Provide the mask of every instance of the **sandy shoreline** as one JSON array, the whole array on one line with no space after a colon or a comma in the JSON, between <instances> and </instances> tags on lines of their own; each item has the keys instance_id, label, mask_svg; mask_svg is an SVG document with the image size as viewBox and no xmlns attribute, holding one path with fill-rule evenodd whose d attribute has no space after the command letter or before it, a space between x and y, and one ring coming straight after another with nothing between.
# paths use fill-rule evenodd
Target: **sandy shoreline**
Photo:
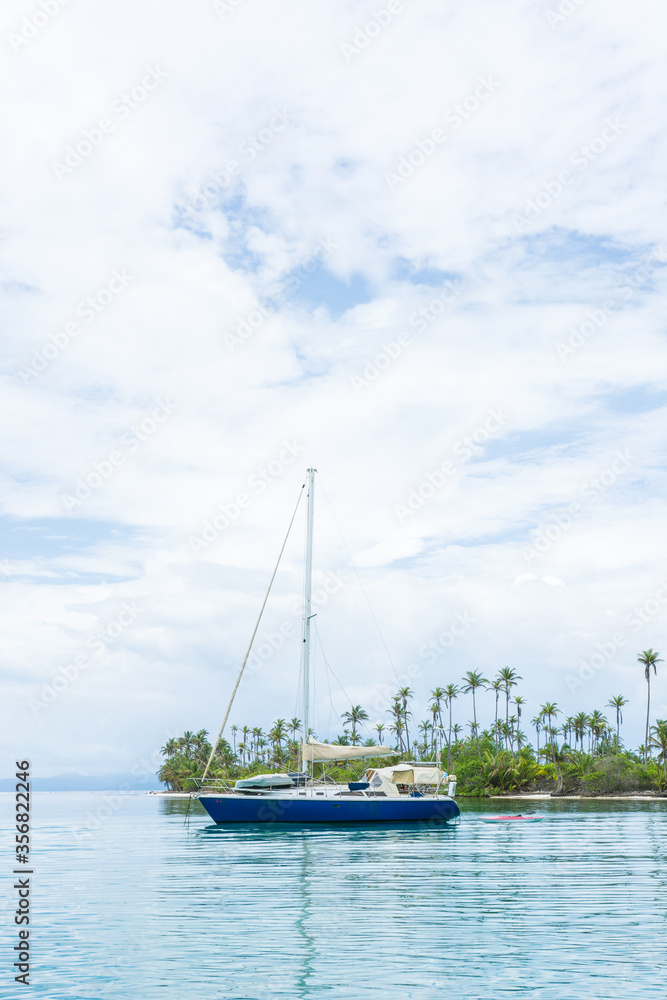
<instances>
[{"instance_id":1,"label":"sandy shoreline","mask_svg":"<svg viewBox=\"0 0 667 1000\"><path fill-rule=\"evenodd\" d=\"M163 791L147 791L145 795L158 796L168 798L186 799L191 797L191 795L199 793Z\"/></svg>"},{"instance_id":2,"label":"sandy shoreline","mask_svg":"<svg viewBox=\"0 0 667 1000\"><path fill-rule=\"evenodd\" d=\"M523 794L519 793L514 795L492 795L485 797L490 799L517 800L593 800L598 801L602 800L619 801L667 801L667 796L660 796L635 794L623 795L569 795L553 796L549 793L535 793Z\"/></svg>"}]
</instances>

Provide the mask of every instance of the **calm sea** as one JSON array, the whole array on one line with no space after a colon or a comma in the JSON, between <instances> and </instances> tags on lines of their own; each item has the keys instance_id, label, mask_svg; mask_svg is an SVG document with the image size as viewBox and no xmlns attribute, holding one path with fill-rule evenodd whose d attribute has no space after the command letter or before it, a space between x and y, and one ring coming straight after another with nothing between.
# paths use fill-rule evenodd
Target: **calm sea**
<instances>
[{"instance_id":1,"label":"calm sea","mask_svg":"<svg viewBox=\"0 0 667 1000\"><path fill-rule=\"evenodd\" d=\"M479 822L480 812L502 812L507 803L460 803L464 814L459 827L319 828L213 826L197 804L185 824L186 802L143 795L116 796L112 793L41 793L34 806L33 985L28 989L13 982L14 901L11 840L5 852L2 997L164 1000L227 998L401 998L544 998L565 999L666 997L667 989L667 803L557 802L525 804L546 815L541 823L500 827ZM2 826L10 835L12 797L2 794Z\"/></svg>"}]
</instances>

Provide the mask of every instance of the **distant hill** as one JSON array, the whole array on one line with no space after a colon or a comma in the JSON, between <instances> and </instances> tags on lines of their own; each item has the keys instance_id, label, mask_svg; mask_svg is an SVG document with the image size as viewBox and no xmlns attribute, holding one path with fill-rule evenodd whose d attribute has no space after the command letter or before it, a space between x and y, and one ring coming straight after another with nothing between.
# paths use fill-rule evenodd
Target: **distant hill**
<instances>
[{"instance_id":1,"label":"distant hill","mask_svg":"<svg viewBox=\"0 0 667 1000\"><path fill-rule=\"evenodd\" d=\"M31 785L34 792L45 791L140 791L159 790L163 788L156 776L138 777L130 773L122 773L99 775L83 775L76 773L66 773L49 777L31 777ZM14 791L16 782L15 778L0 779L0 792Z\"/></svg>"}]
</instances>

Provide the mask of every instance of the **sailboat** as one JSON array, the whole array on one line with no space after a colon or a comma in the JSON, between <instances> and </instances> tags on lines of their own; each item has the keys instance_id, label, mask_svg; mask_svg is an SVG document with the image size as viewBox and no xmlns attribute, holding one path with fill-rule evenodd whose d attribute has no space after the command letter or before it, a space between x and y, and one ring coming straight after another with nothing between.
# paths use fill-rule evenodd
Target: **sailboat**
<instances>
[{"instance_id":1,"label":"sailboat","mask_svg":"<svg viewBox=\"0 0 667 1000\"><path fill-rule=\"evenodd\" d=\"M310 649L313 535L315 469L307 469L307 488L306 550L302 633L303 729L306 738L301 747L301 771L289 773L257 775L236 781L233 786L221 779L206 779L231 707L231 701L211 753L197 797L200 803L216 823L292 823L305 824L445 822L458 818L460 811L454 799L456 784L455 776L444 773L436 762L406 762L388 766L367 768L360 780L342 784L313 776L314 764L396 756L396 749L383 746L342 746L319 742L309 738L310 692ZM238 687L248 655L247 653L231 699Z\"/></svg>"}]
</instances>

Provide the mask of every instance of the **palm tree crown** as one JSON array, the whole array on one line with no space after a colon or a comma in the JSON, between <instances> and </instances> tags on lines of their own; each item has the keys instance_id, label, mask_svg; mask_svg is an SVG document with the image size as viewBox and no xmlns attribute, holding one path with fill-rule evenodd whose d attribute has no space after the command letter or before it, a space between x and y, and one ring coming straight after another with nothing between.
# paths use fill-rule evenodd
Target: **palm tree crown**
<instances>
[{"instance_id":1,"label":"palm tree crown","mask_svg":"<svg viewBox=\"0 0 667 1000\"><path fill-rule=\"evenodd\" d=\"M497 678L505 691L506 699L506 725L509 720L509 701L511 688L515 686L518 681L522 678L516 671L508 667L499 670Z\"/></svg>"},{"instance_id":2,"label":"palm tree crown","mask_svg":"<svg viewBox=\"0 0 667 1000\"><path fill-rule=\"evenodd\" d=\"M475 693L477 689L489 683L487 679L478 671L468 671L463 678L464 682L463 693L472 693L473 705L473 730L477 746L478 756L480 756L479 743L477 728L476 706L475 699Z\"/></svg>"},{"instance_id":3,"label":"palm tree crown","mask_svg":"<svg viewBox=\"0 0 667 1000\"><path fill-rule=\"evenodd\" d=\"M612 696L607 704L610 707L616 711L617 735L617 742L620 738L620 724L623 722L622 709L628 702L623 695Z\"/></svg>"},{"instance_id":4,"label":"palm tree crown","mask_svg":"<svg viewBox=\"0 0 667 1000\"><path fill-rule=\"evenodd\" d=\"M663 662L658 653L651 648L641 652L638 657L638 663L644 666L644 675L647 682L647 704L646 727L644 750L644 765L647 766L647 759L649 743L650 723L650 672L652 667L655 675L657 675L657 662Z\"/></svg>"}]
</instances>

